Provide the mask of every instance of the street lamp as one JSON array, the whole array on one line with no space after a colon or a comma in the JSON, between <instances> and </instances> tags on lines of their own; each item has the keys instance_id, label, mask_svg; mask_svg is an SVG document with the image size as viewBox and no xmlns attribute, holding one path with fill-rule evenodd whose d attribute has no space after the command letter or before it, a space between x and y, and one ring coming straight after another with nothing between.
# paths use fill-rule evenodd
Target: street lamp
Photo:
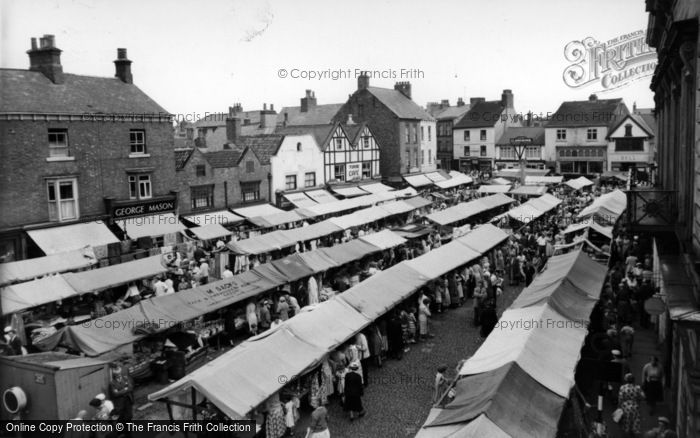
<instances>
[{"instance_id":1,"label":"street lamp","mask_svg":"<svg viewBox=\"0 0 700 438\"><path fill-rule=\"evenodd\" d=\"M525 186L525 167L523 157L527 146L532 144L533 140L532 138L523 136L516 136L518 137L511 138L510 142L515 151L515 153L518 159L520 168L520 176L521 184Z\"/></svg>"}]
</instances>

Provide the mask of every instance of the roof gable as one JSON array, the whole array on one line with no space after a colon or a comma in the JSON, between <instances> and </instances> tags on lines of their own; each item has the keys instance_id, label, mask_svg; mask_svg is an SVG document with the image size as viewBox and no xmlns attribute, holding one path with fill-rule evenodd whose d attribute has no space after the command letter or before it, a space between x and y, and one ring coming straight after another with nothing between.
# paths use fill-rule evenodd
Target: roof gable
<instances>
[{"instance_id":1,"label":"roof gable","mask_svg":"<svg viewBox=\"0 0 700 438\"><path fill-rule=\"evenodd\" d=\"M241 157L243 155L243 151L235 149L224 149L224 150L205 153L204 156L211 166L213 168L230 168L237 167Z\"/></svg>"},{"instance_id":2,"label":"roof gable","mask_svg":"<svg viewBox=\"0 0 700 438\"><path fill-rule=\"evenodd\" d=\"M423 109L413 101L397 90L375 87L367 87L366 90L375 97L400 119L414 119L430 121L436 120ZM357 90L356 92L362 92L365 90Z\"/></svg>"},{"instance_id":3,"label":"roof gable","mask_svg":"<svg viewBox=\"0 0 700 438\"><path fill-rule=\"evenodd\" d=\"M632 114L628 114L622 118L616 123L611 127L606 138L610 138L614 136L615 132L628 123L631 123L636 125L650 137L654 136L653 132L641 116ZM619 135L615 137L620 137Z\"/></svg>"},{"instance_id":4,"label":"roof gable","mask_svg":"<svg viewBox=\"0 0 700 438\"><path fill-rule=\"evenodd\" d=\"M256 155L262 165L269 165L271 156L276 155L280 147L285 136L280 134L270 134L266 135L248 136L240 137L235 144L240 148L250 148Z\"/></svg>"},{"instance_id":5,"label":"roof gable","mask_svg":"<svg viewBox=\"0 0 700 438\"><path fill-rule=\"evenodd\" d=\"M294 135L302 135L309 134L314 137L320 150L325 150L325 148L329 142L333 132L337 124L321 124L319 125L303 125L279 127L275 130L275 134Z\"/></svg>"}]
</instances>

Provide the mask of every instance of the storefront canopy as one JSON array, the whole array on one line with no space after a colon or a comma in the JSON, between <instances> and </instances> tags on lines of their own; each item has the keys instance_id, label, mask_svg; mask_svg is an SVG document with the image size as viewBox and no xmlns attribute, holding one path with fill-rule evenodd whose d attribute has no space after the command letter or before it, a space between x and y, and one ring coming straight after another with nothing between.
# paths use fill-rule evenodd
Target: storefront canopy
<instances>
[{"instance_id":1,"label":"storefront canopy","mask_svg":"<svg viewBox=\"0 0 700 438\"><path fill-rule=\"evenodd\" d=\"M54 254L42 257L12 262L0 264L0 285L22 282L32 280L50 274L59 273L86 268L97 263L97 259L91 247L86 247L82 249Z\"/></svg>"},{"instance_id":2,"label":"storefront canopy","mask_svg":"<svg viewBox=\"0 0 700 438\"><path fill-rule=\"evenodd\" d=\"M186 229L186 228L173 213L165 213L156 215L133 218L117 221L121 229L132 239L138 239L144 237L148 237L161 236L167 234L178 233Z\"/></svg>"},{"instance_id":3,"label":"storefront canopy","mask_svg":"<svg viewBox=\"0 0 700 438\"><path fill-rule=\"evenodd\" d=\"M210 212L182 216L182 218L191 223L198 226L203 226L212 224L227 225L237 224L244 221L244 218L238 216L227 210L219 210Z\"/></svg>"},{"instance_id":4,"label":"storefront canopy","mask_svg":"<svg viewBox=\"0 0 700 438\"><path fill-rule=\"evenodd\" d=\"M279 213L283 213L283 211L269 204L261 204L257 205L235 209L232 211L236 214L245 218L251 218L261 216L274 215Z\"/></svg>"},{"instance_id":5,"label":"storefront canopy","mask_svg":"<svg viewBox=\"0 0 700 438\"><path fill-rule=\"evenodd\" d=\"M571 180L565 182L565 184L575 190L580 190L585 187L593 185L595 183L582 176L581 177Z\"/></svg>"},{"instance_id":6,"label":"storefront canopy","mask_svg":"<svg viewBox=\"0 0 700 438\"><path fill-rule=\"evenodd\" d=\"M492 185L481 185L478 189L478 193L505 193L509 192L511 188L510 184L496 184Z\"/></svg>"},{"instance_id":7,"label":"storefront canopy","mask_svg":"<svg viewBox=\"0 0 700 438\"><path fill-rule=\"evenodd\" d=\"M404 179L407 183L416 188L427 186L433 184L433 181L431 180L423 174L404 176Z\"/></svg>"},{"instance_id":8,"label":"storefront canopy","mask_svg":"<svg viewBox=\"0 0 700 438\"><path fill-rule=\"evenodd\" d=\"M77 294L77 293L60 273L36 280L12 285L0 289L0 294L3 315L7 315L68 298Z\"/></svg>"},{"instance_id":9,"label":"storefront canopy","mask_svg":"<svg viewBox=\"0 0 700 438\"><path fill-rule=\"evenodd\" d=\"M30 237L45 254L49 255L82 249L88 246L96 247L120 242L116 236L108 229L106 225L100 222L89 222L76 224L28 231L26 232Z\"/></svg>"},{"instance_id":10,"label":"storefront canopy","mask_svg":"<svg viewBox=\"0 0 700 438\"><path fill-rule=\"evenodd\" d=\"M539 185L556 184L560 184L563 180L563 176L541 176L529 175L525 177L525 185Z\"/></svg>"},{"instance_id":11,"label":"storefront canopy","mask_svg":"<svg viewBox=\"0 0 700 438\"><path fill-rule=\"evenodd\" d=\"M311 191L304 192L307 196L316 202L321 204L326 203L335 202L339 200L336 198L326 190L315 190Z\"/></svg>"},{"instance_id":12,"label":"storefront canopy","mask_svg":"<svg viewBox=\"0 0 700 438\"><path fill-rule=\"evenodd\" d=\"M232 235L232 232L228 230L221 225L215 223L191 228L188 230L196 236L196 238L203 241L217 239Z\"/></svg>"},{"instance_id":13,"label":"storefront canopy","mask_svg":"<svg viewBox=\"0 0 700 438\"><path fill-rule=\"evenodd\" d=\"M63 275L67 282L79 293L86 293L98 291L121 285L144 278L150 278L167 271L167 268L163 265L161 256L157 255L91 270L84 271L76 273L67 273Z\"/></svg>"},{"instance_id":14,"label":"storefront canopy","mask_svg":"<svg viewBox=\"0 0 700 438\"><path fill-rule=\"evenodd\" d=\"M305 208L317 204L317 202L310 198L303 192L296 193L286 193L282 196L286 199L297 208Z\"/></svg>"},{"instance_id":15,"label":"storefront canopy","mask_svg":"<svg viewBox=\"0 0 700 438\"><path fill-rule=\"evenodd\" d=\"M425 433L431 433L430 429L457 425L475 421L480 422L479 418L484 416L490 420L490 424L476 424L471 427L478 430L460 432L458 436L481 437L501 436L531 438L554 437L557 431L557 426L566 398L559 396L544 388L517 364L512 362L491 371L459 379L454 388L456 395L454 399L442 409L434 409L424 427ZM419 433L417 437L432 436L449 436L447 435L423 435Z\"/></svg>"}]
</instances>

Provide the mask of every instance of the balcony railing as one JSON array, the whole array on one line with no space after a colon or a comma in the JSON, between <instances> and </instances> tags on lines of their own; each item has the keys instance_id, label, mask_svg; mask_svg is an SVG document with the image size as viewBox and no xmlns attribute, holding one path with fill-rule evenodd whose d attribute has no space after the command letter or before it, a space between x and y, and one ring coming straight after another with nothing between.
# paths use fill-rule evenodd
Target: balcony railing
<instances>
[{"instance_id":1,"label":"balcony railing","mask_svg":"<svg viewBox=\"0 0 700 438\"><path fill-rule=\"evenodd\" d=\"M627 191L627 212L628 222L634 229L641 229L645 228L662 230L663 229L672 229L676 224L678 213L678 208L677 191L671 190L656 190L635 189Z\"/></svg>"}]
</instances>

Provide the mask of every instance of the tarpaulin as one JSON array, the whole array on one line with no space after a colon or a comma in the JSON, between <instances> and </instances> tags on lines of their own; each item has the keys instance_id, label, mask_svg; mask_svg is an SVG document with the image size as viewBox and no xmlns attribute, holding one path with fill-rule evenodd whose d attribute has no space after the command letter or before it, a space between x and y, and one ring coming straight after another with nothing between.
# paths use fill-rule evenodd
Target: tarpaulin
<instances>
[{"instance_id":1,"label":"tarpaulin","mask_svg":"<svg viewBox=\"0 0 700 438\"><path fill-rule=\"evenodd\" d=\"M342 245L332 246L334 247L321 248L317 250L323 252L326 256L335 261L339 265L343 265L349 262L358 260L370 254L380 251L381 249L360 240L352 240Z\"/></svg>"},{"instance_id":2,"label":"tarpaulin","mask_svg":"<svg viewBox=\"0 0 700 438\"><path fill-rule=\"evenodd\" d=\"M574 372L579 358L580 350L587 333L586 322L569 320L555 311L547 304L525 308L509 309L504 312L495 328L472 357L467 360L462 367L460 374L465 375L477 374L493 370L511 362L517 362L521 368L546 388L562 397L568 397L570 390L574 383ZM544 352L556 352L556 354L547 354L547 359L543 360Z\"/></svg>"},{"instance_id":3,"label":"tarpaulin","mask_svg":"<svg viewBox=\"0 0 700 438\"><path fill-rule=\"evenodd\" d=\"M238 216L227 210L218 210L205 213L186 215L182 216L183 219L197 226L202 226L211 224L228 225L239 223L245 219L239 216Z\"/></svg>"},{"instance_id":4,"label":"tarpaulin","mask_svg":"<svg viewBox=\"0 0 700 438\"><path fill-rule=\"evenodd\" d=\"M535 186L523 185L518 187L511 190L508 194L514 195L535 196L539 196L547 192L547 186Z\"/></svg>"},{"instance_id":5,"label":"tarpaulin","mask_svg":"<svg viewBox=\"0 0 700 438\"><path fill-rule=\"evenodd\" d=\"M346 187L331 187L332 191L342 196L349 198L349 197L362 196L367 194L368 192L356 186L350 186Z\"/></svg>"},{"instance_id":6,"label":"tarpaulin","mask_svg":"<svg viewBox=\"0 0 700 438\"><path fill-rule=\"evenodd\" d=\"M84 271L76 273L69 273L63 274L66 280L74 289L80 293L85 293L103 290L112 287L125 284L132 281L155 276L168 270L162 262L161 255L153 256L91 270Z\"/></svg>"},{"instance_id":7,"label":"tarpaulin","mask_svg":"<svg viewBox=\"0 0 700 438\"><path fill-rule=\"evenodd\" d=\"M369 184L361 185L360 188L365 191L371 193L389 192L394 190L392 187L385 185L381 183L373 183Z\"/></svg>"},{"instance_id":8,"label":"tarpaulin","mask_svg":"<svg viewBox=\"0 0 700 438\"><path fill-rule=\"evenodd\" d=\"M525 177L525 185L551 184L560 184L563 180L563 176L539 176L529 175Z\"/></svg>"},{"instance_id":9,"label":"tarpaulin","mask_svg":"<svg viewBox=\"0 0 700 438\"><path fill-rule=\"evenodd\" d=\"M479 258L481 254L456 241L451 242L436 249L434 249L419 257L405 262L408 266L423 275L429 278L437 278L447 273Z\"/></svg>"},{"instance_id":10,"label":"tarpaulin","mask_svg":"<svg viewBox=\"0 0 700 438\"><path fill-rule=\"evenodd\" d=\"M522 223L526 224L538 218L545 213L526 203L512 209L507 212L508 216Z\"/></svg>"},{"instance_id":11,"label":"tarpaulin","mask_svg":"<svg viewBox=\"0 0 700 438\"><path fill-rule=\"evenodd\" d=\"M156 297L141 301L132 307L91 321L87 324L69 326L37 344L39 348L45 349L60 344L82 352L89 356L96 356L113 350L120 346L134 342L145 335L135 333L135 329L146 329L153 332L163 331L181 322L189 320L272 289L285 283L283 279L268 276L264 277L255 271L248 271L234 277L212 282L202 286L172 294Z\"/></svg>"},{"instance_id":12,"label":"tarpaulin","mask_svg":"<svg viewBox=\"0 0 700 438\"><path fill-rule=\"evenodd\" d=\"M608 222L615 222L625 210L627 206L627 197L625 193L619 190L615 190L615 191L605 194L597 198L588 206L581 211L578 216L580 218L592 215L597 215L603 217Z\"/></svg>"},{"instance_id":13,"label":"tarpaulin","mask_svg":"<svg viewBox=\"0 0 700 438\"><path fill-rule=\"evenodd\" d=\"M407 204L411 205L417 209L432 205L432 202L422 197L416 196L404 200L404 202L409 203Z\"/></svg>"},{"instance_id":14,"label":"tarpaulin","mask_svg":"<svg viewBox=\"0 0 700 438\"><path fill-rule=\"evenodd\" d=\"M298 280L302 278L308 277L316 273L313 269L306 264L299 254L294 254L289 256L288 256L281 259L272 261L271 263L278 271L284 275L289 282Z\"/></svg>"},{"instance_id":15,"label":"tarpaulin","mask_svg":"<svg viewBox=\"0 0 700 438\"><path fill-rule=\"evenodd\" d=\"M313 200L320 204L334 202L339 200L336 198L326 190L311 190L304 193Z\"/></svg>"},{"instance_id":16,"label":"tarpaulin","mask_svg":"<svg viewBox=\"0 0 700 438\"><path fill-rule=\"evenodd\" d=\"M64 278L61 274L58 274L27 282L11 285L0 289L0 297L2 300L2 309L3 315L7 315L34 307L42 305L74 296L78 294Z\"/></svg>"},{"instance_id":17,"label":"tarpaulin","mask_svg":"<svg viewBox=\"0 0 700 438\"><path fill-rule=\"evenodd\" d=\"M512 202L512 199L500 194L496 194L484 198L480 198L470 201L458 204L443 210L426 215L428 219L440 225L446 225L466 219L499 206Z\"/></svg>"},{"instance_id":18,"label":"tarpaulin","mask_svg":"<svg viewBox=\"0 0 700 438\"><path fill-rule=\"evenodd\" d=\"M445 426L427 427L420 429L414 438L440 438L449 437L500 438L513 438L513 436L507 434L502 430L485 415L483 414L468 423L457 423ZM425 424L429 424L442 410L434 407L430 412Z\"/></svg>"},{"instance_id":19,"label":"tarpaulin","mask_svg":"<svg viewBox=\"0 0 700 438\"><path fill-rule=\"evenodd\" d=\"M308 266L316 272L324 272L329 269L334 268L340 266L337 261L333 260L330 256L322 251L317 250L315 251L300 253L299 256L304 262Z\"/></svg>"},{"instance_id":20,"label":"tarpaulin","mask_svg":"<svg viewBox=\"0 0 700 438\"><path fill-rule=\"evenodd\" d=\"M116 236L108 229L106 225L100 222L88 222L76 224L35 230L28 230L26 231L29 236L46 255L61 253L77 250L90 246L94 247L106 245L119 242Z\"/></svg>"},{"instance_id":21,"label":"tarpaulin","mask_svg":"<svg viewBox=\"0 0 700 438\"><path fill-rule=\"evenodd\" d=\"M448 179L444 175L439 172L432 172L424 174L427 178L433 182L445 181Z\"/></svg>"},{"instance_id":22,"label":"tarpaulin","mask_svg":"<svg viewBox=\"0 0 700 438\"><path fill-rule=\"evenodd\" d=\"M254 255L261 254L293 246L298 242L292 239L282 230L277 230L272 232L264 234L251 238L228 243L227 247L237 254L250 254Z\"/></svg>"},{"instance_id":23,"label":"tarpaulin","mask_svg":"<svg viewBox=\"0 0 700 438\"><path fill-rule=\"evenodd\" d=\"M479 253L484 254L503 242L510 236L499 228L490 224L482 224L462 237L456 239L458 242Z\"/></svg>"},{"instance_id":24,"label":"tarpaulin","mask_svg":"<svg viewBox=\"0 0 700 438\"><path fill-rule=\"evenodd\" d=\"M442 409L436 409L436 413L430 422L426 422L425 428L469 422L484 414L492 423L509 437L536 438L555 436L559 419L565 403L566 399L553 393L542 386L515 363L512 362L491 371L466 377L457 381L454 388L456 395L454 399ZM488 436L492 435L463 435L459 436Z\"/></svg>"},{"instance_id":25,"label":"tarpaulin","mask_svg":"<svg viewBox=\"0 0 700 438\"><path fill-rule=\"evenodd\" d=\"M58 273L85 268L93 265L97 263L96 255L90 246L77 250L54 254L42 257L5 263L0 264L0 285L31 280L49 274Z\"/></svg>"},{"instance_id":26,"label":"tarpaulin","mask_svg":"<svg viewBox=\"0 0 700 438\"><path fill-rule=\"evenodd\" d=\"M404 180L409 184L414 187L421 187L433 184L433 182L423 174L416 175L408 175L404 176Z\"/></svg>"},{"instance_id":27,"label":"tarpaulin","mask_svg":"<svg viewBox=\"0 0 700 438\"><path fill-rule=\"evenodd\" d=\"M341 232L344 230L329 220L325 220L304 227L300 227L288 230L282 232L292 240L299 242L304 242L321 238L337 232Z\"/></svg>"}]
</instances>

